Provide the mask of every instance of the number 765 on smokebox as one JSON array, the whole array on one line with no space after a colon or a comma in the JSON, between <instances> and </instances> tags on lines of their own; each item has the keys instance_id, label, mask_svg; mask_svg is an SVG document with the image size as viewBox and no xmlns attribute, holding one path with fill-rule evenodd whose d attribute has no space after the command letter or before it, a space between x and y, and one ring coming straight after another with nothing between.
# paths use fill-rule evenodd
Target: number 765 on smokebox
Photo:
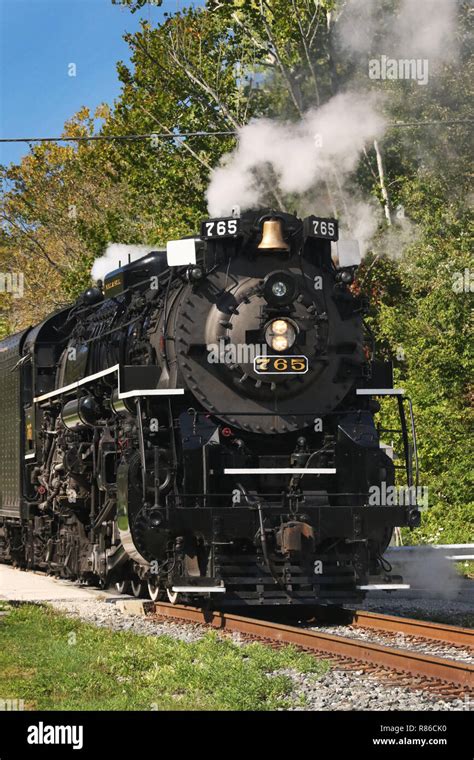
<instances>
[{"instance_id":1,"label":"number 765 on smokebox","mask_svg":"<svg viewBox=\"0 0 474 760\"><path fill-rule=\"evenodd\" d=\"M306 356L302 355L295 355L291 356L285 355L262 356L255 357L254 364L254 369L257 374L305 374L308 370L308 361Z\"/></svg>"}]
</instances>

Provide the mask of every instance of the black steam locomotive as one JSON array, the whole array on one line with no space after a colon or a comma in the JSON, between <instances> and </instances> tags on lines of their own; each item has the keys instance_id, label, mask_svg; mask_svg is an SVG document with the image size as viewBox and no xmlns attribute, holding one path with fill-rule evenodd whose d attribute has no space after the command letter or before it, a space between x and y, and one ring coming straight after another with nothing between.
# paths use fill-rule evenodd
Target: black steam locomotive
<instances>
[{"instance_id":1,"label":"black steam locomotive","mask_svg":"<svg viewBox=\"0 0 474 760\"><path fill-rule=\"evenodd\" d=\"M203 222L200 236L169 242L166 251L155 251L108 274L103 284L90 288L72 305L0 343L0 559L25 568L37 568L65 577L104 586L115 582L120 591L183 602L204 600L216 606L356 603L370 587L397 588L382 555L396 526L416 526L420 518L416 505L369 504L369 489L394 483L396 465L374 422L380 395L393 395L398 403L408 485L413 485L413 418L407 425L403 392L393 388L391 364L374 359L372 340L364 325L365 300L352 287L357 263L341 241L336 257L337 221L311 216L303 221L290 214L261 210Z\"/></svg>"}]
</instances>

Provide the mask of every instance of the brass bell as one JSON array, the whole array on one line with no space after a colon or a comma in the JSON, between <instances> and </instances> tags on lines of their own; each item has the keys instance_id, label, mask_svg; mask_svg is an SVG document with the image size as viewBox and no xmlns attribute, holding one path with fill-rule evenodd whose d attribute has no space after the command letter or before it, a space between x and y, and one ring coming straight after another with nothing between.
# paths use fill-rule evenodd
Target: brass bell
<instances>
[{"instance_id":1,"label":"brass bell","mask_svg":"<svg viewBox=\"0 0 474 760\"><path fill-rule=\"evenodd\" d=\"M283 237L281 220L278 219L264 220L262 238L258 246L258 250L276 251L285 252L290 250L290 246L285 241Z\"/></svg>"}]
</instances>

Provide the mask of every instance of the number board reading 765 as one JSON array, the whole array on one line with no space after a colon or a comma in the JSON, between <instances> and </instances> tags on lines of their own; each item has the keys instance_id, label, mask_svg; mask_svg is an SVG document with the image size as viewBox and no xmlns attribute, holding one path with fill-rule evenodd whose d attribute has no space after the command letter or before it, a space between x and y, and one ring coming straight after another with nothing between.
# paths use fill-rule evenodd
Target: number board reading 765
<instances>
[{"instance_id":1,"label":"number board reading 765","mask_svg":"<svg viewBox=\"0 0 474 760\"><path fill-rule=\"evenodd\" d=\"M266 356L262 355L255 358L254 363L254 369L257 374L305 374L308 370L308 361L306 356L300 355L276 355Z\"/></svg>"},{"instance_id":2,"label":"number board reading 765","mask_svg":"<svg viewBox=\"0 0 474 760\"><path fill-rule=\"evenodd\" d=\"M201 239L205 240L212 239L232 238L237 237L240 233L240 220L236 218L232 217L230 218L212 219L206 220L201 223Z\"/></svg>"}]
</instances>

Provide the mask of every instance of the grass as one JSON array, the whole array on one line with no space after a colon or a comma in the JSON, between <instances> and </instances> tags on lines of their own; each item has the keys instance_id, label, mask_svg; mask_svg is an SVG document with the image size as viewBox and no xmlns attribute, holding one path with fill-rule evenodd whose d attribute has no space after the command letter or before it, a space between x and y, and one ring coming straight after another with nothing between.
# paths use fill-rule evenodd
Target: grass
<instances>
[{"instance_id":1,"label":"grass","mask_svg":"<svg viewBox=\"0 0 474 760\"><path fill-rule=\"evenodd\" d=\"M154 637L96 627L65 616L46 606L25 604L17 607L2 606L8 613L0 617L0 699L24 699L26 710L266 710L285 709L298 703L292 695L292 679L284 674L268 675L281 669L290 668L319 677L329 670L328 664L290 646L275 650L256 642L241 647L211 631L197 642L185 643L166 636Z\"/></svg>"},{"instance_id":2,"label":"grass","mask_svg":"<svg viewBox=\"0 0 474 760\"><path fill-rule=\"evenodd\" d=\"M457 572L464 577L470 579L474 579L474 561L468 560L463 561L455 563Z\"/></svg>"}]
</instances>

